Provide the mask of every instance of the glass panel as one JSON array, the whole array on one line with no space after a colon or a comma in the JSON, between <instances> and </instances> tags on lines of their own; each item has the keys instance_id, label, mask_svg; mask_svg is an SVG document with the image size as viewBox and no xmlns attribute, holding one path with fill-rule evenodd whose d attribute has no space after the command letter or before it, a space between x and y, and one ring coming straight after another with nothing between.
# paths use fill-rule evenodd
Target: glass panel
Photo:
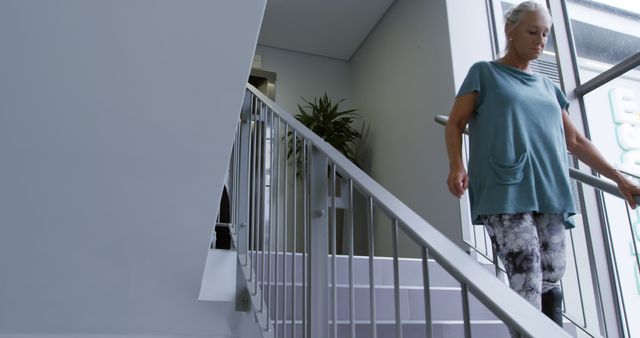
<instances>
[{"instance_id":1,"label":"glass panel","mask_svg":"<svg viewBox=\"0 0 640 338\"><path fill-rule=\"evenodd\" d=\"M591 1L575 0L569 0L567 6L578 60L580 83L584 83L615 65L640 51L640 1L634 0L595 0Z\"/></svg>"},{"instance_id":2,"label":"glass panel","mask_svg":"<svg viewBox=\"0 0 640 338\"><path fill-rule=\"evenodd\" d=\"M634 173L640 173L640 71L632 70L584 96L587 120L590 129L591 139L609 161L619 168ZM638 269L638 253L636 249L640 242L640 209L633 211L619 198L604 193L603 203L606 217L610 230L614 258L624 311L628 321L640 307L640 273ZM629 336L640 336L640 321L629 320L628 324L630 332ZM594 71L583 67L582 71L588 76L593 76Z\"/></svg>"}]
</instances>

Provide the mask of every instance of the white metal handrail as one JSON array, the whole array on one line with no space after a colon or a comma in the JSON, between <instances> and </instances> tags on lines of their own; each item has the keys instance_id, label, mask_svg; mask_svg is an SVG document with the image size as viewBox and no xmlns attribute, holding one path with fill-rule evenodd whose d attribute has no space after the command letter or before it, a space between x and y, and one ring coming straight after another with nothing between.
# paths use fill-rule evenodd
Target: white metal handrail
<instances>
[{"instance_id":1,"label":"white metal handrail","mask_svg":"<svg viewBox=\"0 0 640 338\"><path fill-rule=\"evenodd\" d=\"M251 296L256 317L262 328L264 337L295 336L301 329L305 337L318 338L337 337L336 250L336 208L340 203L353 210L353 191L357 191L367 199L367 214L369 250L370 336L377 337L374 270L374 207L381 211L391 220L393 235L396 314L396 336L402 337L402 320L398 307L398 274L397 231L402 231L422 248L422 256L425 304L426 336L432 338L432 328L428 264L428 259L433 259L461 284L461 291L465 337L472 337L469 303L469 292L511 329L527 337L570 337L567 333L530 305L477 263L455 244L332 147L252 86L248 84L231 163L232 234ZM296 222L296 197L291 203L285 192L303 190L302 216L304 245L302 249L286 241L292 229L287 230L288 214ZM353 223L350 229L350 267L349 276L351 337L355 335L352 264L353 254ZM288 166L285 158L283 167L281 158L290 148L295 159L299 143L303 158L302 172L296 173L297 164ZM347 201L337 201L336 175L342 176L340 189ZM296 318L297 297L302 298L301 319ZM301 280L291 270L298 266L303 270ZM303 294L295 292L297 284L302 284ZM294 178L301 174L300 183ZM269 137L272 143L265 147ZM293 211L287 208L293 202ZM354 212L349 211L352 222ZM303 258L297 262L298 254Z\"/></svg>"}]
</instances>

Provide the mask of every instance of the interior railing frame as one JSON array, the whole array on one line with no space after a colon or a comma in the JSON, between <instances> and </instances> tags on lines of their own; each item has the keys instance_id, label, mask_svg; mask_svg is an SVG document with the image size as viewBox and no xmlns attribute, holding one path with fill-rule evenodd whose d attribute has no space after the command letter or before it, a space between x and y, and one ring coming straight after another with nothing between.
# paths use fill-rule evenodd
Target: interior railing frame
<instances>
[{"instance_id":1,"label":"interior railing frame","mask_svg":"<svg viewBox=\"0 0 640 338\"><path fill-rule=\"evenodd\" d=\"M395 316L396 336L402 337L402 320L398 307L398 231L402 231L422 249L426 338L432 337L429 261L434 260L461 284L464 336L472 337L469 301L470 293L510 328L526 337L570 337L567 333L513 292L456 245L361 170L340 153L253 87L248 84L232 154L230 186L232 206L230 230L238 253L238 260L250 295L253 311L264 337L293 337L300 333L305 337L316 338L337 337L336 248L336 209L345 208L351 221L348 239L349 267L349 333L353 338L356 331L353 264L353 197L356 191L367 198L367 218L369 258L370 337L377 337L374 268L375 248L373 220L375 211L383 212L391 221L393 247ZM287 245L287 218L292 210L303 209L303 216L293 219L294 224L301 222L305 242L302 248ZM300 150L303 162L300 174L287 172L287 151L296 159ZM286 192L292 185L292 191L303 190L303 206L299 206L295 197L290 203ZM294 310L300 297L302 305L301 317L286 308ZM298 265L303 269L301 277L289 273ZM340 175L340 197L335 178ZM295 292L301 284L302 294Z\"/></svg>"}]
</instances>

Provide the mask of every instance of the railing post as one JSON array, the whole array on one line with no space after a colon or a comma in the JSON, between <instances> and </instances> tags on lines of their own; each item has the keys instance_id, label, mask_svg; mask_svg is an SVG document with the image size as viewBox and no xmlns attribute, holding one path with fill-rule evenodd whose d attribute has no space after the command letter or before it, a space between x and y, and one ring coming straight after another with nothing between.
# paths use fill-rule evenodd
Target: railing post
<instances>
[{"instance_id":1,"label":"railing post","mask_svg":"<svg viewBox=\"0 0 640 338\"><path fill-rule=\"evenodd\" d=\"M310 184L309 201L311 216L309 236L310 249L309 268L310 277L309 282L309 338L328 338L328 298L329 294L328 281L328 242L329 236L328 227L327 198L328 194L327 173L328 162L326 157L310 145Z\"/></svg>"},{"instance_id":2,"label":"railing post","mask_svg":"<svg viewBox=\"0 0 640 338\"><path fill-rule=\"evenodd\" d=\"M237 233L237 250L240 264L245 267L248 263L248 237L249 215L249 180L250 156L251 111L251 93L247 91L243 104L240 119L241 120L238 132L239 142L238 141L239 149L235 150L238 157L238 166L233 174L236 175L238 185L236 191L238 195L236 200L237 218L235 226Z\"/></svg>"}]
</instances>

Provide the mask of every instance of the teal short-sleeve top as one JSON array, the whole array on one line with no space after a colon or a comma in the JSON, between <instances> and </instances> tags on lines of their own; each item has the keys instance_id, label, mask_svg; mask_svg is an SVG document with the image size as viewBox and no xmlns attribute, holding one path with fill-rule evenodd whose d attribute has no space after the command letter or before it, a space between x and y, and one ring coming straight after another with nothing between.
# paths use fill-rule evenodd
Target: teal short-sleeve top
<instances>
[{"instance_id":1,"label":"teal short-sleeve top","mask_svg":"<svg viewBox=\"0 0 640 338\"><path fill-rule=\"evenodd\" d=\"M473 92L477 93L473 113L469 122L470 156L468 165L469 181L469 193L473 223L481 224L479 216L506 213L535 212L564 214L566 218L576 213L568 172L568 160L562 118L562 109L567 109L569 103L562 91L546 77L530 73L494 61L476 63L470 69L457 95L461 96Z\"/></svg>"}]
</instances>

